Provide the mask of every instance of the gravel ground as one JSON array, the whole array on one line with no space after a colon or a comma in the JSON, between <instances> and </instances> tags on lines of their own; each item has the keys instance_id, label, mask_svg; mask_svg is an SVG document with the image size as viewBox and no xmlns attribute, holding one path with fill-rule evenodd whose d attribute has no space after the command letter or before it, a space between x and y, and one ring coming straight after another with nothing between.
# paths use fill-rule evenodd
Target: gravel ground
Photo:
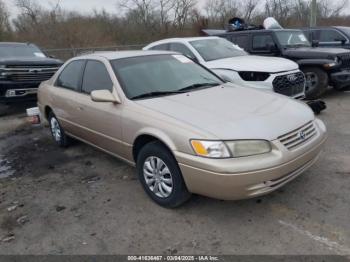
<instances>
[{"instance_id":1,"label":"gravel ground","mask_svg":"<svg viewBox=\"0 0 350 262\"><path fill-rule=\"evenodd\" d=\"M161 208L148 199L136 178L136 170L116 159L79 142L66 149L57 148L52 141L48 129L28 126L25 122L24 108L12 107L5 116L0 117L0 254L269 254L350 254L350 93L329 92L324 98L329 108L319 116L328 124L329 137L320 160L306 173L280 190L262 198L240 201L219 201L195 195L185 206L172 210Z\"/></svg>"}]
</instances>

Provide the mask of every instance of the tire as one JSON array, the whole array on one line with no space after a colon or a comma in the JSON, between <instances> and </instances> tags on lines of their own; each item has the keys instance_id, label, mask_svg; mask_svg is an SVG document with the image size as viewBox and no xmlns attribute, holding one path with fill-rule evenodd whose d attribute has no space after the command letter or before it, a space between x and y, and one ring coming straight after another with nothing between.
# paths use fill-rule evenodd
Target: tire
<instances>
[{"instance_id":1,"label":"tire","mask_svg":"<svg viewBox=\"0 0 350 262\"><path fill-rule=\"evenodd\" d=\"M140 182L146 192L152 200L161 206L169 208L174 208L179 206L186 202L190 197L191 195L188 191L184 182L180 169L176 160L167 148L159 142L152 142L145 145L140 151L137 158L137 170Z\"/></svg>"},{"instance_id":2,"label":"tire","mask_svg":"<svg viewBox=\"0 0 350 262\"><path fill-rule=\"evenodd\" d=\"M329 80L328 75L325 71L320 68L316 67L306 67L302 69L302 70L305 75L306 79L306 85L305 94L307 99L315 99L320 97L326 91L329 84Z\"/></svg>"},{"instance_id":3,"label":"tire","mask_svg":"<svg viewBox=\"0 0 350 262\"><path fill-rule=\"evenodd\" d=\"M50 112L48 118L51 134L54 140L58 146L63 147L67 147L70 143L70 138L66 135L64 130L59 123L58 119L56 117L53 112Z\"/></svg>"}]
</instances>

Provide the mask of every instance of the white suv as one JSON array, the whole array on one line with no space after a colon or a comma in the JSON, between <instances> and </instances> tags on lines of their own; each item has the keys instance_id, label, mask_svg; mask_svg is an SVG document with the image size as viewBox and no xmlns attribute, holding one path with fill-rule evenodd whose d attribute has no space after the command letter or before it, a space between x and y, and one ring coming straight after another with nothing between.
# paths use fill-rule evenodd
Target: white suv
<instances>
[{"instance_id":1,"label":"white suv","mask_svg":"<svg viewBox=\"0 0 350 262\"><path fill-rule=\"evenodd\" d=\"M262 89L266 89L278 93L299 99L304 98L305 86L305 79L304 75L299 69L297 64L290 60L282 58L254 56L247 53L239 47L224 39L217 37L192 37L190 38L175 38L158 41L150 44L142 49L147 50L167 50L181 53L213 71L223 79L229 81L245 86Z\"/></svg>"}]
</instances>

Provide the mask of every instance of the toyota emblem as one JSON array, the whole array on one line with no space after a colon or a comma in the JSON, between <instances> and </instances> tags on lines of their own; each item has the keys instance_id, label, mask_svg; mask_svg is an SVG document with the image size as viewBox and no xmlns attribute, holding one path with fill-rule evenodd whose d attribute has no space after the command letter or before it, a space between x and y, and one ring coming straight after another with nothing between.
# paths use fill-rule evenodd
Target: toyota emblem
<instances>
[{"instance_id":1,"label":"toyota emblem","mask_svg":"<svg viewBox=\"0 0 350 262\"><path fill-rule=\"evenodd\" d=\"M289 74L291 75L287 75L287 79L291 82L295 82L297 79L297 78L296 74Z\"/></svg>"}]
</instances>

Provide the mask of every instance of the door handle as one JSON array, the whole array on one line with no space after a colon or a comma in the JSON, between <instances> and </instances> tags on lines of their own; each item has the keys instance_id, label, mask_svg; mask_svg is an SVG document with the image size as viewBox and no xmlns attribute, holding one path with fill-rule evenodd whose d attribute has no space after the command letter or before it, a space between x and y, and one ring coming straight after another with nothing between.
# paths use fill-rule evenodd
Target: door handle
<instances>
[{"instance_id":1,"label":"door handle","mask_svg":"<svg viewBox=\"0 0 350 262\"><path fill-rule=\"evenodd\" d=\"M83 111L84 110L83 107L79 107L77 108L79 111Z\"/></svg>"}]
</instances>

